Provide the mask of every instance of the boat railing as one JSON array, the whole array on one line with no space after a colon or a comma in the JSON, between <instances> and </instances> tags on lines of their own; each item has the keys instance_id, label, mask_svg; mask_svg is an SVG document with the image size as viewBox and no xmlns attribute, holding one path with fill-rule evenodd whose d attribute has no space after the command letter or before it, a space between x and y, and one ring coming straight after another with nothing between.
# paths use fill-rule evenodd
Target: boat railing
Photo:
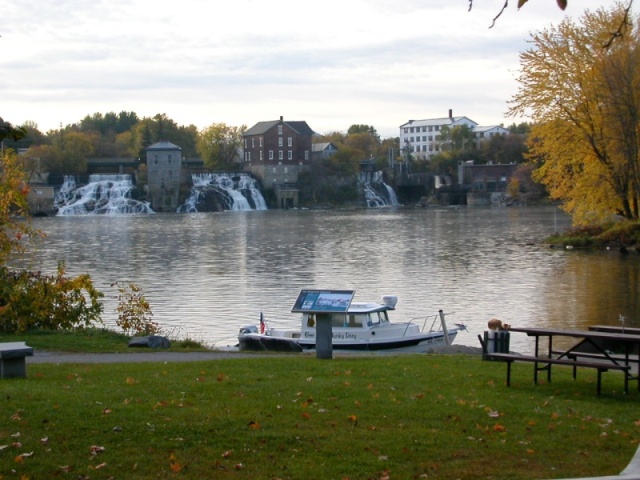
<instances>
[{"instance_id":1,"label":"boat railing","mask_svg":"<svg viewBox=\"0 0 640 480\"><path fill-rule=\"evenodd\" d=\"M442 323L440 313L432 315L429 315L423 318L421 317L417 317L410 319L407 325L407 330L410 324L417 324L420 328L422 333L423 332L442 331ZM443 312L442 315L446 316L447 314ZM422 324L420 327L420 323Z\"/></svg>"}]
</instances>

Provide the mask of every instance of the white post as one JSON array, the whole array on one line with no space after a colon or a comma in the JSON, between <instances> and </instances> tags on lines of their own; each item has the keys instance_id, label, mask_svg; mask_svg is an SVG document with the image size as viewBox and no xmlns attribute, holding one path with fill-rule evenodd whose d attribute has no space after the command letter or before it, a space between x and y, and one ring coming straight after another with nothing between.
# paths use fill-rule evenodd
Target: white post
<instances>
[{"instance_id":1,"label":"white post","mask_svg":"<svg viewBox=\"0 0 640 480\"><path fill-rule=\"evenodd\" d=\"M446 325L445 316L443 310L439 310L439 314L443 331L444 333L444 338L446 345L450 345L451 343L449 336L448 330Z\"/></svg>"}]
</instances>

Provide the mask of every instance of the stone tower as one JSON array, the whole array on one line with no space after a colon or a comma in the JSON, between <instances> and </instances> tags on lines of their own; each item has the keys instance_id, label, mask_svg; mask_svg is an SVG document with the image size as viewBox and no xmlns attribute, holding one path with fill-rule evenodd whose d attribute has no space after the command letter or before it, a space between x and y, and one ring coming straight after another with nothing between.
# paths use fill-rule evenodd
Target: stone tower
<instances>
[{"instance_id":1,"label":"stone tower","mask_svg":"<svg viewBox=\"0 0 640 480\"><path fill-rule=\"evenodd\" d=\"M182 157L181 148L171 142L165 141L160 141L146 148L147 178L148 176L148 193L151 204L151 208L156 211L175 211L178 206L178 197L181 177L182 161Z\"/></svg>"}]
</instances>

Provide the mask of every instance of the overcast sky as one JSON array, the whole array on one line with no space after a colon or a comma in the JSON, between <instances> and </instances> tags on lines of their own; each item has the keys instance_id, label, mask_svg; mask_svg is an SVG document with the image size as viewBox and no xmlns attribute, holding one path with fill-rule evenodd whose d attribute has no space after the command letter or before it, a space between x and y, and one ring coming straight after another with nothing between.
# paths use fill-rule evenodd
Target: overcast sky
<instances>
[{"instance_id":1,"label":"overcast sky","mask_svg":"<svg viewBox=\"0 0 640 480\"><path fill-rule=\"evenodd\" d=\"M399 135L398 127L409 120L448 116L448 110L484 125L519 123L522 119L506 117L507 102L517 90L518 54L526 48L529 33L560 22L566 15L578 20L584 10L613 5L610 0L571 0L563 13L553 0L530 0L520 11L513 0L493 28L489 27L505 0L476 0L470 12L468 0L326 0L319 2L292 0L166 0L0 0L0 116L15 125L31 120L44 132L74 123L93 113L133 111L141 118L163 113L180 125L195 125L200 129L221 122L236 126L277 119L304 120L317 132L346 131L351 124L372 124L383 138Z\"/></svg>"}]
</instances>

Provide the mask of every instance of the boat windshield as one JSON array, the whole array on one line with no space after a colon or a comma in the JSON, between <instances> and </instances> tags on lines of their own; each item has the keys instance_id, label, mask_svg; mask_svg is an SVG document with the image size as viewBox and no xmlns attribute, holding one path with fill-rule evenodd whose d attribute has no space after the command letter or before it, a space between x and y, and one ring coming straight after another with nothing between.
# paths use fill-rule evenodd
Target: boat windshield
<instances>
[{"instance_id":1,"label":"boat windshield","mask_svg":"<svg viewBox=\"0 0 640 480\"><path fill-rule=\"evenodd\" d=\"M362 314L332 314L332 327L343 328L362 328L367 321L368 315Z\"/></svg>"}]
</instances>

